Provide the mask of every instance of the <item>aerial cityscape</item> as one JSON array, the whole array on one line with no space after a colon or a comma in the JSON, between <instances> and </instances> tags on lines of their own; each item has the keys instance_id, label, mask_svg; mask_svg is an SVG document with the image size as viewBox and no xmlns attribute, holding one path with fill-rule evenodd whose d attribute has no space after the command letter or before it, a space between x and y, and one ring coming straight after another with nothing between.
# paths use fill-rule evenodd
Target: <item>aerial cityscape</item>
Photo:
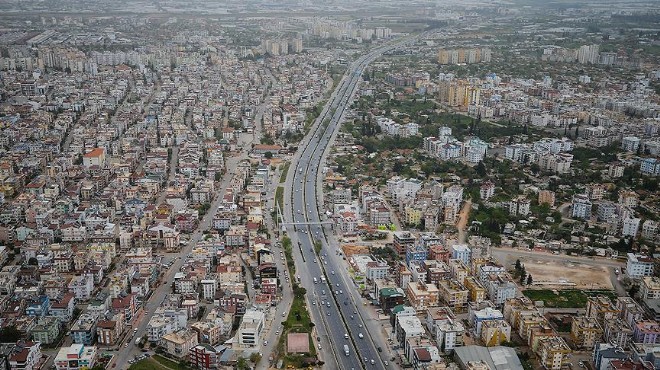
<instances>
[{"instance_id":1,"label":"aerial cityscape","mask_svg":"<svg viewBox=\"0 0 660 370\"><path fill-rule=\"evenodd\" d=\"M389 369L444 370L660 370L660 125L660 2L648 0L327 1L304 0L190 1L7 0L0 3L0 370Z\"/></svg>"}]
</instances>

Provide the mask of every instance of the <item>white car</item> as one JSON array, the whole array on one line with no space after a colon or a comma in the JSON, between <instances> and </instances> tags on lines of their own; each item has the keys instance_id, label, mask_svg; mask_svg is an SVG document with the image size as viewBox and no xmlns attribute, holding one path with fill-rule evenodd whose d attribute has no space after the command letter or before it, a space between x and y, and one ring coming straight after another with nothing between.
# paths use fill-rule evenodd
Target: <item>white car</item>
<instances>
[{"instance_id":1,"label":"white car","mask_svg":"<svg viewBox=\"0 0 660 370\"><path fill-rule=\"evenodd\" d=\"M360 339L364 338L363 334L361 333L359 333L358 336Z\"/></svg>"}]
</instances>

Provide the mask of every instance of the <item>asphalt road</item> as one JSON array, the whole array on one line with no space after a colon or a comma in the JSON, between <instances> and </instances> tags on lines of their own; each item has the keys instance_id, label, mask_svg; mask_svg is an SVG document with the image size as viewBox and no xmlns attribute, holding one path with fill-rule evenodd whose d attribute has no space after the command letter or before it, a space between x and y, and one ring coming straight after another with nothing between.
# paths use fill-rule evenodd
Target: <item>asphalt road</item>
<instances>
[{"instance_id":1,"label":"asphalt road","mask_svg":"<svg viewBox=\"0 0 660 370\"><path fill-rule=\"evenodd\" d=\"M356 89L365 67L383 53L413 40L413 37L394 41L379 47L352 63L316 121L314 128L300 144L299 151L293 161L285 186L285 221L297 223L286 227L293 242L297 274L301 279L301 285L307 289L308 306L323 347L329 346L333 353L324 352L327 356L333 355L335 359L323 358L328 367L342 369L385 368L384 360L380 356L372 337L362 318L369 315L356 296L355 286L351 283L346 270L341 268L340 259L332 256L339 252L338 244L329 242L325 235L333 232L330 224L320 225L320 221L327 221L322 209L320 170L323 156L341 122L344 111ZM314 250L314 242L320 242L322 246L321 255L317 256ZM344 354L345 344L349 349L349 355ZM320 283L322 277L327 278L327 283Z\"/></svg>"}]
</instances>

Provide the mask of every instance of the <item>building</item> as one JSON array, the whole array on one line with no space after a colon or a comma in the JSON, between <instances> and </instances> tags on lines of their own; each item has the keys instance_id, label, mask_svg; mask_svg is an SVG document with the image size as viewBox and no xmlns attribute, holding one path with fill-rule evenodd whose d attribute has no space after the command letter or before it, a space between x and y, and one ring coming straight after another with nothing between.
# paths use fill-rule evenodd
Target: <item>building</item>
<instances>
[{"instance_id":1,"label":"building","mask_svg":"<svg viewBox=\"0 0 660 370\"><path fill-rule=\"evenodd\" d=\"M237 332L238 340L239 344L245 346L257 346L259 338L263 329L265 320L265 316L263 312L254 310L250 310L248 309L243 316L242 320Z\"/></svg>"},{"instance_id":2,"label":"building","mask_svg":"<svg viewBox=\"0 0 660 370\"><path fill-rule=\"evenodd\" d=\"M449 307L441 307L439 308L431 308L427 310L427 319L426 321L427 327L436 341L441 350L445 353L451 353L454 348L462 346L464 343L463 337L465 332L465 328L460 320L456 320L453 313Z\"/></svg>"},{"instance_id":3,"label":"building","mask_svg":"<svg viewBox=\"0 0 660 370\"><path fill-rule=\"evenodd\" d=\"M483 200L487 200L494 196L495 190L495 186L492 182L488 181L486 181L481 185L480 190L480 198Z\"/></svg>"},{"instance_id":4,"label":"building","mask_svg":"<svg viewBox=\"0 0 660 370\"><path fill-rule=\"evenodd\" d=\"M7 368L10 370L28 370L39 369L39 363L42 357L41 348L41 342L19 341L12 350L11 354L7 358L9 367Z\"/></svg>"},{"instance_id":5,"label":"building","mask_svg":"<svg viewBox=\"0 0 660 370\"><path fill-rule=\"evenodd\" d=\"M626 266L626 272L630 278L639 278L653 275L654 267L654 262L652 258L643 255L639 255L631 253L627 253L628 260Z\"/></svg>"},{"instance_id":6,"label":"building","mask_svg":"<svg viewBox=\"0 0 660 370\"><path fill-rule=\"evenodd\" d=\"M621 232L622 236L636 237L638 232L641 220L640 218L631 217L627 217L623 219Z\"/></svg>"},{"instance_id":7,"label":"building","mask_svg":"<svg viewBox=\"0 0 660 370\"><path fill-rule=\"evenodd\" d=\"M32 339L37 342L44 344L53 344L60 334L60 322L57 318L53 317L43 317L38 319L37 324L31 331L32 335Z\"/></svg>"},{"instance_id":8,"label":"building","mask_svg":"<svg viewBox=\"0 0 660 370\"><path fill-rule=\"evenodd\" d=\"M487 347L499 346L504 342L509 342L511 338L511 328L510 324L503 320L486 320L481 323L481 339Z\"/></svg>"},{"instance_id":9,"label":"building","mask_svg":"<svg viewBox=\"0 0 660 370\"><path fill-rule=\"evenodd\" d=\"M462 261L466 265L470 266L471 254L471 250L468 245L462 244L454 244L450 248L452 255L452 259L457 259Z\"/></svg>"},{"instance_id":10,"label":"building","mask_svg":"<svg viewBox=\"0 0 660 370\"><path fill-rule=\"evenodd\" d=\"M543 190L539 191L538 199L538 203L541 204L547 204L551 207L553 207L555 202L555 193L554 191L546 190Z\"/></svg>"},{"instance_id":11,"label":"building","mask_svg":"<svg viewBox=\"0 0 660 370\"><path fill-rule=\"evenodd\" d=\"M609 370L609 365L612 360L624 360L630 356L620 348L611 344L607 343L597 343L594 348L592 360L593 360L595 370Z\"/></svg>"},{"instance_id":12,"label":"building","mask_svg":"<svg viewBox=\"0 0 660 370\"><path fill-rule=\"evenodd\" d=\"M416 316L408 315L397 315L396 318L395 334L398 341L402 345L406 343L409 339L414 338L420 338L426 333L421 322Z\"/></svg>"},{"instance_id":13,"label":"building","mask_svg":"<svg viewBox=\"0 0 660 370\"><path fill-rule=\"evenodd\" d=\"M660 160L657 158L645 158L641 160L640 168L640 172L643 174L649 175L653 176L660 175Z\"/></svg>"},{"instance_id":14,"label":"building","mask_svg":"<svg viewBox=\"0 0 660 370\"><path fill-rule=\"evenodd\" d=\"M195 368L202 370L208 370L217 369L219 364L219 354L217 350L213 347L207 344L199 344L190 350L189 357L189 361L191 365Z\"/></svg>"},{"instance_id":15,"label":"building","mask_svg":"<svg viewBox=\"0 0 660 370\"><path fill-rule=\"evenodd\" d=\"M571 328L571 338L578 348L589 350L593 349L596 343L601 341L603 334L603 330L596 319L582 316L573 317Z\"/></svg>"},{"instance_id":16,"label":"building","mask_svg":"<svg viewBox=\"0 0 660 370\"><path fill-rule=\"evenodd\" d=\"M492 347L487 347L472 345L456 348L454 351L454 359L461 369L469 369L474 368L469 364L481 363L486 365L483 369L496 370L522 370L523 368L514 348L500 346Z\"/></svg>"},{"instance_id":17,"label":"building","mask_svg":"<svg viewBox=\"0 0 660 370\"><path fill-rule=\"evenodd\" d=\"M418 311L423 311L430 307L436 307L439 303L439 288L434 284L428 284L422 281L412 282L412 281L407 284L406 295L410 303L410 305Z\"/></svg>"},{"instance_id":18,"label":"building","mask_svg":"<svg viewBox=\"0 0 660 370\"><path fill-rule=\"evenodd\" d=\"M188 355L191 349L198 345L198 338L195 331L184 329L177 332L164 335L161 340L161 346L165 349L167 353L178 358L186 358Z\"/></svg>"},{"instance_id":19,"label":"building","mask_svg":"<svg viewBox=\"0 0 660 370\"><path fill-rule=\"evenodd\" d=\"M488 304L490 303L486 301L484 303L479 305L475 304L470 304L468 314L468 321L473 329L475 333L478 337L481 337L482 326L483 322L488 321L503 321L504 319L502 312L492 307L492 304Z\"/></svg>"},{"instance_id":20,"label":"building","mask_svg":"<svg viewBox=\"0 0 660 370\"><path fill-rule=\"evenodd\" d=\"M639 321L633 325L633 340L635 343L656 344L660 343L660 324L655 321Z\"/></svg>"},{"instance_id":21,"label":"building","mask_svg":"<svg viewBox=\"0 0 660 370\"><path fill-rule=\"evenodd\" d=\"M640 290L640 295L642 299L660 299L660 278L652 276L646 276L641 279Z\"/></svg>"},{"instance_id":22,"label":"building","mask_svg":"<svg viewBox=\"0 0 660 370\"><path fill-rule=\"evenodd\" d=\"M70 330L71 336L74 343L83 345L90 346L94 344L96 339L96 329L98 317L87 314L82 314L78 319L73 325Z\"/></svg>"},{"instance_id":23,"label":"building","mask_svg":"<svg viewBox=\"0 0 660 370\"><path fill-rule=\"evenodd\" d=\"M576 218L585 219L589 219L591 216L592 204L588 196L584 194L573 195L571 210L571 217Z\"/></svg>"},{"instance_id":24,"label":"building","mask_svg":"<svg viewBox=\"0 0 660 370\"><path fill-rule=\"evenodd\" d=\"M56 355L54 363L57 370L80 370L86 368L93 368L96 362L98 354L96 346L86 346L82 344L73 344L69 347L62 347Z\"/></svg>"},{"instance_id":25,"label":"building","mask_svg":"<svg viewBox=\"0 0 660 370\"><path fill-rule=\"evenodd\" d=\"M560 337L554 336L556 337L547 337L539 340L538 356L540 364L547 370L559 370L564 366L568 359L567 355L570 354L571 350L564 340Z\"/></svg>"},{"instance_id":26,"label":"building","mask_svg":"<svg viewBox=\"0 0 660 370\"><path fill-rule=\"evenodd\" d=\"M105 148L95 148L87 153L83 154L83 165L85 169L89 169L93 167L102 167L105 165L106 157L106 153Z\"/></svg>"},{"instance_id":27,"label":"building","mask_svg":"<svg viewBox=\"0 0 660 370\"><path fill-rule=\"evenodd\" d=\"M446 280L438 282L439 295L442 299L446 305L456 312L464 312L467 305L468 299L468 291L462 284L455 280Z\"/></svg>"}]
</instances>

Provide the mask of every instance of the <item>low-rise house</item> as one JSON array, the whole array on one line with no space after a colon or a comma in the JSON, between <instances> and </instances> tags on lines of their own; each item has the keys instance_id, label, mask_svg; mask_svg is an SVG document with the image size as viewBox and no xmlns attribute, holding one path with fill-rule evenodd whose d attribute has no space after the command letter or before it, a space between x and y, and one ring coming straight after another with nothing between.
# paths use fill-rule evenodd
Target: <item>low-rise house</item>
<instances>
[{"instance_id":1,"label":"low-rise house","mask_svg":"<svg viewBox=\"0 0 660 370\"><path fill-rule=\"evenodd\" d=\"M161 346L165 349L168 354L178 358L187 358L188 355L191 349L198 345L197 334L193 331L185 329L176 332L164 335L161 340Z\"/></svg>"}]
</instances>

